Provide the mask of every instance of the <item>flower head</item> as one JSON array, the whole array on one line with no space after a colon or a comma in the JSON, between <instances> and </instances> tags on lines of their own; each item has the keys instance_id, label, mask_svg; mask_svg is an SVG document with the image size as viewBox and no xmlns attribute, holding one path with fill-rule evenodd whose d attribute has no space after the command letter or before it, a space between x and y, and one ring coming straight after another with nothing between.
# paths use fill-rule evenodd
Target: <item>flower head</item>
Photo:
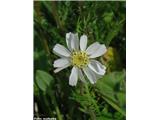
<instances>
[{"instance_id":1,"label":"flower head","mask_svg":"<svg viewBox=\"0 0 160 120\"><path fill-rule=\"evenodd\" d=\"M105 69L107 68L98 61L93 59L94 58L96 58L104 54L107 50L104 44L99 44L101 43L96 42L92 44L87 48L87 37L86 35L82 35L80 38L80 43L79 41L78 34L74 34L70 32L66 34L66 41L68 49L67 49L63 46L59 44L56 44L53 49L53 52L60 57L62 58L55 60L53 65L56 69L53 71L56 73L70 66L73 66L69 79L69 85L74 86L76 86L78 79L79 79L84 82L85 82L85 80L84 73L92 84L93 84L100 78L105 74Z\"/></svg>"}]
</instances>

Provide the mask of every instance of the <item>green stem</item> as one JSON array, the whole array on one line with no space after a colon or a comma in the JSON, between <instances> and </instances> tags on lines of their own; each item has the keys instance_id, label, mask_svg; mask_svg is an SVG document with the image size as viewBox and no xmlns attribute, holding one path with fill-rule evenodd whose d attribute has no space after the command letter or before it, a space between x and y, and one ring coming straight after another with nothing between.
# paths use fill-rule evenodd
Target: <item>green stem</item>
<instances>
[{"instance_id":1,"label":"green stem","mask_svg":"<svg viewBox=\"0 0 160 120\"><path fill-rule=\"evenodd\" d=\"M60 110L56 101L56 99L54 95L50 92L49 91L50 98L51 96L52 103L55 107L56 112L58 119L59 120L63 120L62 117L61 112L60 114Z\"/></svg>"},{"instance_id":2,"label":"green stem","mask_svg":"<svg viewBox=\"0 0 160 120\"><path fill-rule=\"evenodd\" d=\"M55 99L55 97L53 97L53 101L55 106L55 109L57 114L58 120L62 120L62 118L59 108Z\"/></svg>"},{"instance_id":3,"label":"green stem","mask_svg":"<svg viewBox=\"0 0 160 120\"><path fill-rule=\"evenodd\" d=\"M85 86L86 92L92 103L96 109L96 113L97 111L99 115L100 113L100 111L98 106L96 102L92 97L89 91L88 85L86 83ZM92 111L94 110L90 110L90 113L91 117L94 117L91 119L95 120L96 118L96 116L94 112Z\"/></svg>"}]
</instances>

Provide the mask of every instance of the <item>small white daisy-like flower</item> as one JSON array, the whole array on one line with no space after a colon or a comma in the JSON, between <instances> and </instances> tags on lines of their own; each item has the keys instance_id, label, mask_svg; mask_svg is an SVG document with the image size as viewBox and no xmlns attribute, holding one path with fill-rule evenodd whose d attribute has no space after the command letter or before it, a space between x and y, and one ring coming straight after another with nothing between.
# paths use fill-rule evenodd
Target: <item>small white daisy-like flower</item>
<instances>
[{"instance_id":1,"label":"small white daisy-like flower","mask_svg":"<svg viewBox=\"0 0 160 120\"><path fill-rule=\"evenodd\" d=\"M100 43L96 42L92 44L87 48L87 37L86 35L82 35L80 38L80 43L79 41L78 34L74 34L70 32L66 34L66 41L68 49L67 49L63 46L59 44L56 44L53 49L53 52L60 57L62 58L55 60L53 65L56 69L53 71L56 73L70 66L73 66L69 79L69 85L74 86L76 86L78 79L79 79L84 82L85 82L85 80L84 73L92 84L93 84L100 78L105 74L106 67L103 65L98 61L93 59L103 55L107 50L105 45Z\"/></svg>"}]
</instances>

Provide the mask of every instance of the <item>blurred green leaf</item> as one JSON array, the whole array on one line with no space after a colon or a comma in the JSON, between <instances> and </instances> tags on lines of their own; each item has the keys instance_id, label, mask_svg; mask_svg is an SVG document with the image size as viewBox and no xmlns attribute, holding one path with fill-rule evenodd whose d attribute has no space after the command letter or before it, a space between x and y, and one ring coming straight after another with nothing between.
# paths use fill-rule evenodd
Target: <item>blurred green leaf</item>
<instances>
[{"instance_id":1,"label":"blurred green leaf","mask_svg":"<svg viewBox=\"0 0 160 120\"><path fill-rule=\"evenodd\" d=\"M118 34L122 28L123 27L123 23L122 25L123 21L122 23L120 22L118 23L114 23L113 27L111 27L113 28L109 30L111 31L109 31L107 36L106 39L106 45L109 46L111 42Z\"/></svg>"},{"instance_id":2,"label":"blurred green leaf","mask_svg":"<svg viewBox=\"0 0 160 120\"><path fill-rule=\"evenodd\" d=\"M45 92L47 89L47 88L50 84L53 79L53 77L49 74L46 72L41 70L37 70L36 73L36 82L38 86L41 90Z\"/></svg>"},{"instance_id":3,"label":"blurred green leaf","mask_svg":"<svg viewBox=\"0 0 160 120\"><path fill-rule=\"evenodd\" d=\"M106 102L112 106L112 107L123 115L125 116L125 111L121 108L120 108L118 104L111 100L106 97L103 97Z\"/></svg>"},{"instance_id":4,"label":"blurred green leaf","mask_svg":"<svg viewBox=\"0 0 160 120\"><path fill-rule=\"evenodd\" d=\"M118 111L125 116L125 110L124 106L123 106L120 106L119 104L121 101L121 105L124 104L123 105L125 104L125 95L124 97L125 91L121 91L124 90L125 89L122 89L121 83L123 83L125 79L125 72L123 71L121 72L115 72L109 73L102 78L101 80L97 81L96 86L96 91L103 96L101 97L116 110ZM124 103L122 103L123 101ZM120 93L121 92L121 95Z\"/></svg>"},{"instance_id":5,"label":"blurred green leaf","mask_svg":"<svg viewBox=\"0 0 160 120\"><path fill-rule=\"evenodd\" d=\"M117 92L117 98L119 101L119 105L121 106L125 106L126 102L126 96L125 92Z\"/></svg>"},{"instance_id":6,"label":"blurred green leaf","mask_svg":"<svg viewBox=\"0 0 160 120\"><path fill-rule=\"evenodd\" d=\"M104 15L104 19L106 23L112 22L110 21L113 19L114 13L112 12L108 13L105 13Z\"/></svg>"},{"instance_id":7,"label":"blurred green leaf","mask_svg":"<svg viewBox=\"0 0 160 120\"><path fill-rule=\"evenodd\" d=\"M34 84L34 95L37 96L39 95L39 89L35 83Z\"/></svg>"}]
</instances>

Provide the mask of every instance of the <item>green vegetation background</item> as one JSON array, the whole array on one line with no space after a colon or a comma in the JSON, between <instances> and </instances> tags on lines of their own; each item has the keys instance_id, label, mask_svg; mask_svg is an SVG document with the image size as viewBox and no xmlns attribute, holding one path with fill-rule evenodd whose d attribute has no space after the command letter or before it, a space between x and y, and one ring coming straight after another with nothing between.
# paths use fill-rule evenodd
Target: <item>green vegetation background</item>
<instances>
[{"instance_id":1,"label":"green vegetation background","mask_svg":"<svg viewBox=\"0 0 160 120\"><path fill-rule=\"evenodd\" d=\"M126 50L126 2L111 2L107 1L103 2L93 2L89 1L85 2L83 1L79 2L61 1L54 2L36 1L34 4L34 117L42 117L40 118L54 117L58 120L125 120L126 98L125 86ZM99 59L107 68L107 72L103 78L97 81L97 83L93 85L89 84L84 84L79 81L76 87L72 87L68 85L68 80L70 73L71 68L66 69L56 74L53 73L53 61L58 58L52 51L53 47L57 42L66 46L65 35L68 32L76 32L80 35L85 34L88 36L88 45L96 41L97 41L106 45L108 49L107 53Z\"/></svg>"}]
</instances>

